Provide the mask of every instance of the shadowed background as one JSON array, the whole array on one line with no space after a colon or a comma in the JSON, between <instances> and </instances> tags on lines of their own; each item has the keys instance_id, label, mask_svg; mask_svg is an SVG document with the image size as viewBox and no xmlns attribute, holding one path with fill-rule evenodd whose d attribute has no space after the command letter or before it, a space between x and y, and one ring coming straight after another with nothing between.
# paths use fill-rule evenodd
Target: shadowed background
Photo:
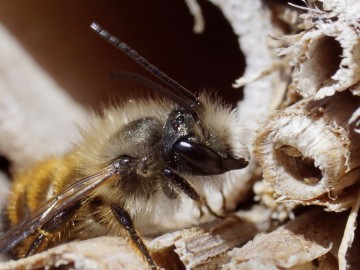
<instances>
[{"instance_id":1,"label":"shadowed background","mask_svg":"<svg viewBox=\"0 0 360 270\"><path fill-rule=\"evenodd\" d=\"M110 79L109 74L118 71L130 71L152 77L139 66L119 51L109 45L90 30L89 26L92 21L96 21L131 46L151 62L177 81L192 90L207 89L215 90L229 102L234 103L241 98L242 92L231 87L232 82L244 72L244 58L238 46L237 39L228 23L217 8L207 1L199 1L202 8L206 24L204 34L193 34L193 18L183 0L168 1L164 0L143 1L139 0L129 1L116 0L94 1L24 1L4 0L0 12L0 20L42 67L76 100L82 104L96 109L102 104L114 99L132 96L139 91L144 92L143 87L137 83L116 79Z\"/></svg>"}]
</instances>

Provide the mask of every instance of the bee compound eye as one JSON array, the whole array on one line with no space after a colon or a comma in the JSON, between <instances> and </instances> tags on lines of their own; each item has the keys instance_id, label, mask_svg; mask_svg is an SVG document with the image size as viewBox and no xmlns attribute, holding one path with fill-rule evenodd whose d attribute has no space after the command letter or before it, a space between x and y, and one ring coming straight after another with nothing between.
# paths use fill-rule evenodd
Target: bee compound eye
<instances>
[{"instance_id":1,"label":"bee compound eye","mask_svg":"<svg viewBox=\"0 0 360 270\"><path fill-rule=\"evenodd\" d=\"M173 149L177 153L184 159L192 166L196 168L201 170L207 174L211 175L212 174L219 174L224 172L223 159L221 156L211 149L201 144L190 142L180 141L174 144Z\"/></svg>"}]
</instances>

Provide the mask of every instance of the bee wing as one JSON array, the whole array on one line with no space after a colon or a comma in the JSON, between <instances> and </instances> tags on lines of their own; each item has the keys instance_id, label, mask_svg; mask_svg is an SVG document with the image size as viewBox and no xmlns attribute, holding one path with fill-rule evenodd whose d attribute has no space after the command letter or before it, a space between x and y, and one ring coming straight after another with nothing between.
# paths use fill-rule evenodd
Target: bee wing
<instances>
[{"instance_id":1,"label":"bee wing","mask_svg":"<svg viewBox=\"0 0 360 270\"><path fill-rule=\"evenodd\" d=\"M0 252L6 252L18 244L45 224L54 218L68 208L79 202L91 192L101 185L117 173L116 168L112 165L110 165L98 173L88 177L80 179L70 186L65 190L53 198L49 200L43 205L38 208L23 219L24 220L0 236Z\"/></svg>"}]
</instances>

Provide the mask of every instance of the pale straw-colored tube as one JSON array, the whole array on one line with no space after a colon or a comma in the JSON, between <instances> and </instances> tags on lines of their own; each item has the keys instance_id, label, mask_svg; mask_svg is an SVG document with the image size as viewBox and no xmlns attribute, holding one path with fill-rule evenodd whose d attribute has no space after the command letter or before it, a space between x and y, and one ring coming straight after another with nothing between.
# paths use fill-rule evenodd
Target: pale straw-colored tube
<instances>
[{"instance_id":1,"label":"pale straw-colored tube","mask_svg":"<svg viewBox=\"0 0 360 270\"><path fill-rule=\"evenodd\" d=\"M255 144L255 156L263 169L264 177L272 186L276 193L288 199L302 201L307 204L312 200L319 199L323 194L327 201L335 203L337 196L342 196L346 188L357 183L360 179L360 157L359 153L360 147L360 134L355 132L355 127L348 123L352 115L360 107L360 97L352 96L350 92L343 92L319 101L308 99L303 100L283 111L275 113L269 117L259 132ZM321 198L322 204L325 198Z\"/></svg>"}]
</instances>

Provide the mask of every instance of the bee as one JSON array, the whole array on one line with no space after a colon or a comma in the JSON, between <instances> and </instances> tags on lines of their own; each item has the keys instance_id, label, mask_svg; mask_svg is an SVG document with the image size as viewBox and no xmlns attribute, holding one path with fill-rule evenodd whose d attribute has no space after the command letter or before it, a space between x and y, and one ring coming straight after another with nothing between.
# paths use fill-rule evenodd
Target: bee
<instances>
[{"instance_id":1,"label":"bee","mask_svg":"<svg viewBox=\"0 0 360 270\"><path fill-rule=\"evenodd\" d=\"M142 236L176 229L184 224L178 221L184 217L180 214L181 209L200 208L206 205L204 185L216 185L215 175L220 175L232 170L242 169L248 165L248 157L244 156L243 146L236 132L240 125L236 110L204 94L196 96L157 68L123 42L96 23L92 23L91 27L97 34L122 51L171 88L162 87L150 81L146 81L148 85L162 93L165 97L152 99L142 98L136 99L105 110L102 115L93 115L87 127L82 130L83 140L73 150L61 157L51 157L41 162L28 171L22 172L15 177L8 203L7 213L12 228L0 236L0 252L11 250L19 258L31 255L72 239L84 239L104 235L113 235L127 238L135 249L141 252L151 269L157 269L156 264L143 241Z\"/></svg>"}]
</instances>

